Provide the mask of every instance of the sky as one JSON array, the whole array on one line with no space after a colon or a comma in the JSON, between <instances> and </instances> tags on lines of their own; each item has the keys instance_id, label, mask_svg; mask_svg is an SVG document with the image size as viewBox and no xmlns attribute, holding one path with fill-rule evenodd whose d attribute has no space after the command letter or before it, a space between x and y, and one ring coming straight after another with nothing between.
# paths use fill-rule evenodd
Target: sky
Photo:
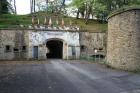
<instances>
[{"instance_id":1,"label":"sky","mask_svg":"<svg viewBox=\"0 0 140 93\"><path fill-rule=\"evenodd\" d=\"M31 13L30 12L30 0L16 0L17 12L17 14L22 15ZM67 2L67 3L71 1L72 0L66 0Z\"/></svg>"},{"instance_id":2,"label":"sky","mask_svg":"<svg viewBox=\"0 0 140 93\"><path fill-rule=\"evenodd\" d=\"M16 0L17 12L17 14L21 15L25 14L29 14L30 12L30 0Z\"/></svg>"}]
</instances>

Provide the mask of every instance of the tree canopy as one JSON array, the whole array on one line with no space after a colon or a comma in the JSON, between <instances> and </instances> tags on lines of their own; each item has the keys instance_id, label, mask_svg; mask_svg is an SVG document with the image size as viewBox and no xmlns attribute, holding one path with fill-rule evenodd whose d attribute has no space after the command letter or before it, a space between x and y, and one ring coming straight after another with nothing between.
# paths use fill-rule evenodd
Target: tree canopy
<instances>
[{"instance_id":1,"label":"tree canopy","mask_svg":"<svg viewBox=\"0 0 140 93\"><path fill-rule=\"evenodd\" d=\"M69 5L67 5L65 4L67 0L30 0L30 5L31 13L33 13L37 11L47 11L49 12L58 14L59 13L67 13L65 8L68 7L74 7L77 17L76 15L77 20L79 18L84 18L86 23L88 23L88 21L91 17L94 18L98 18L96 19L106 21L107 16L113 11L122 7L127 6L136 5L140 5L140 0L72 0L71 4ZM16 13L16 0L0 0L0 14L4 14L10 12L17 14ZM10 2L14 2L13 4Z\"/></svg>"},{"instance_id":2,"label":"tree canopy","mask_svg":"<svg viewBox=\"0 0 140 93\"><path fill-rule=\"evenodd\" d=\"M8 13L9 9L8 11L8 5L9 7L7 0L0 0L0 14L4 14Z\"/></svg>"},{"instance_id":3,"label":"tree canopy","mask_svg":"<svg viewBox=\"0 0 140 93\"><path fill-rule=\"evenodd\" d=\"M108 15L113 11L117 9L121 8L125 6L140 5L140 0L72 0L72 2L70 6L78 8L77 9L77 18L79 18L79 13L81 16L81 17L86 19L87 22L90 16L91 15L95 17L100 20L105 20Z\"/></svg>"}]
</instances>

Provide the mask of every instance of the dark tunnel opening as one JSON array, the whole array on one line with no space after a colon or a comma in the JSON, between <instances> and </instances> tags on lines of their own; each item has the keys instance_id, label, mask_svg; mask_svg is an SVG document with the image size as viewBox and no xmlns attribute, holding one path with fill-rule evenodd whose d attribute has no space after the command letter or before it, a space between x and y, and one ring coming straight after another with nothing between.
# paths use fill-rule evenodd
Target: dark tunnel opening
<instances>
[{"instance_id":1,"label":"dark tunnel opening","mask_svg":"<svg viewBox=\"0 0 140 93\"><path fill-rule=\"evenodd\" d=\"M63 47L63 42L58 40L50 40L52 41L48 41L46 45L49 51L46 55L48 59L49 58L60 59L62 59Z\"/></svg>"}]
</instances>

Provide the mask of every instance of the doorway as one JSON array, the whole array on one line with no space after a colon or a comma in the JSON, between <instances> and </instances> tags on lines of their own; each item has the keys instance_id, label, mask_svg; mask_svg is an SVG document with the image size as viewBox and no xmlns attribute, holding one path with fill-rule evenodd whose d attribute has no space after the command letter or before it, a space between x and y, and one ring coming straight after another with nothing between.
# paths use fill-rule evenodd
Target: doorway
<instances>
[{"instance_id":1,"label":"doorway","mask_svg":"<svg viewBox=\"0 0 140 93\"><path fill-rule=\"evenodd\" d=\"M63 42L58 40L51 40L46 43L46 47L48 48L49 52L46 54L47 58L61 59L62 59L63 53Z\"/></svg>"},{"instance_id":2,"label":"doorway","mask_svg":"<svg viewBox=\"0 0 140 93\"><path fill-rule=\"evenodd\" d=\"M33 51L33 53L34 59L38 59L38 46L34 46Z\"/></svg>"}]
</instances>

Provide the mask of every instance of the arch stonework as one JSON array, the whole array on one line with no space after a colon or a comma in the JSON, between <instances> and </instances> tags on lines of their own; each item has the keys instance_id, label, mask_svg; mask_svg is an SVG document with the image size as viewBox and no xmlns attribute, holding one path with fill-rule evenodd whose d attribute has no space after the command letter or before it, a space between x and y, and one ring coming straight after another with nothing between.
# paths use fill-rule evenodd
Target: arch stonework
<instances>
[{"instance_id":1,"label":"arch stonework","mask_svg":"<svg viewBox=\"0 0 140 93\"><path fill-rule=\"evenodd\" d=\"M50 38L46 40L46 44L47 44L47 42L52 41L52 40L61 41L63 43L63 47L62 47L62 59L68 59L68 45L66 41L60 38ZM48 50L48 48L47 48L47 51L46 52L50 51ZM46 47L48 47L46 46Z\"/></svg>"}]
</instances>

